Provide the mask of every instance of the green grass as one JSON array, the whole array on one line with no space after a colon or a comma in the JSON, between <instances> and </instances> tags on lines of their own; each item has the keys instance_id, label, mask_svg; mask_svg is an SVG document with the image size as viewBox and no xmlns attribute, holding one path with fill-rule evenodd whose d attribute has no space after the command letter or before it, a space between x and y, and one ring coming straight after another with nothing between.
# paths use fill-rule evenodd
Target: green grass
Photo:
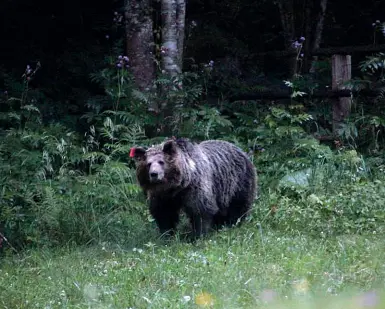
<instances>
[{"instance_id":1,"label":"green grass","mask_svg":"<svg viewBox=\"0 0 385 309\"><path fill-rule=\"evenodd\" d=\"M0 268L0 307L9 308L196 308L205 300L213 300L213 308L256 308L260 307L283 308L364 308L365 291L376 291L377 294L366 294L367 300L378 300L376 308L385 308L385 298L381 291L385 286L385 238L378 235L363 236L348 235L331 238L320 237L316 238L301 234L286 234L282 232L261 230L256 227L254 222L248 222L242 226L215 233L207 239L191 244L175 239L168 242L158 241L150 231L147 240L139 247L120 247L104 244L95 247L28 251L17 257L7 257L2 260Z\"/></svg>"}]
</instances>

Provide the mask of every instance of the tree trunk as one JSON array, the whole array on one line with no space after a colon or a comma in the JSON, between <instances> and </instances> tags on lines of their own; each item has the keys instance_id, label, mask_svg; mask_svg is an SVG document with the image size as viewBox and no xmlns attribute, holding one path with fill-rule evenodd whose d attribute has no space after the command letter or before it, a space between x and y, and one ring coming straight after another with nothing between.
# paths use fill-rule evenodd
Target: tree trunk
<instances>
[{"instance_id":1,"label":"tree trunk","mask_svg":"<svg viewBox=\"0 0 385 309\"><path fill-rule=\"evenodd\" d=\"M320 0L320 11L318 17L314 34L314 38L313 42L312 51L313 52L318 49L319 49L322 37L323 28L327 5L327 0ZM318 57L317 56L313 56L312 64L311 65L310 72L314 72L315 70L315 63L318 59Z\"/></svg>"},{"instance_id":2,"label":"tree trunk","mask_svg":"<svg viewBox=\"0 0 385 309\"><path fill-rule=\"evenodd\" d=\"M171 76L174 76L182 72L183 48L185 21L185 11L186 5L185 0L161 0L162 12L162 45L161 49L162 59L162 67L165 72Z\"/></svg>"},{"instance_id":3,"label":"tree trunk","mask_svg":"<svg viewBox=\"0 0 385 309\"><path fill-rule=\"evenodd\" d=\"M130 0L126 0L125 7L126 33L126 47L127 55L130 60L130 67L133 73L137 85L139 89L144 90L151 87L155 77L155 65L153 57L154 40L153 35L153 23L151 13L151 0L144 0L138 1Z\"/></svg>"},{"instance_id":4,"label":"tree trunk","mask_svg":"<svg viewBox=\"0 0 385 309\"><path fill-rule=\"evenodd\" d=\"M302 67L305 72L308 72L310 67L311 60L309 56L312 46L311 44L312 42L311 38L313 33L312 33L314 21L313 14L313 0L307 0L305 3L305 19L303 25L304 23L305 31L304 29L306 39L304 43L304 51L305 57L303 57L303 63Z\"/></svg>"},{"instance_id":5,"label":"tree trunk","mask_svg":"<svg viewBox=\"0 0 385 309\"><path fill-rule=\"evenodd\" d=\"M284 44L286 50L292 50L294 46L292 46L295 36L295 24L294 13L293 0L278 0L278 7L280 12L282 28L283 28ZM288 58L289 72L291 77L297 73L297 57L293 56Z\"/></svg>"},{"instance_id":6,"label":"tree trunk","mask_svg":"<svg viewBox=\"0 0 385 309\"><path fill-rule=\"evenodd\" d=\"M321 11L320 9L319 15L317 21L314 37L313 45L312 49L313 51L319 48L321 42L323 29L325 16L326 12L327 4L327 0L320 0L320 5Z\"/></svg>"}]
</instances>

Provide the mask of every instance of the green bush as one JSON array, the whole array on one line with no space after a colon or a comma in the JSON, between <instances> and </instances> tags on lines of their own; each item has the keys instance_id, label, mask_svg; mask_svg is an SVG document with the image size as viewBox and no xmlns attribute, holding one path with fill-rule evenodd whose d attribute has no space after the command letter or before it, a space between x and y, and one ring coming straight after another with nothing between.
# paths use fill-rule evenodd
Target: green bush
<instances>
[{"instance_id":1,"label":"green bush","mask_svg":"<svg viewBox=\"0 0 385 309\"><path fill-rule=\"evenodd\" d=\"M310 234L322 236L351 233L373 233L382 234L385 232L383 204L385 197L385 190L382 181L374 181L376 182L360 183L339 186L334 192L324 192L320 186L318 190L291 188L297 195L284 193L279 190L270 194L262 199L263 211L268 214L265 218L265 223L269 223L276 228L288 231L298 230L305 231ZM262 212L261 208L258 212Z\"/></svg>"},{"instance_id":2,"label":"green bush","mask_svg":"<svg viewBox=\"0 0 385 309\"><path fill-rule=\"evenodd\" d=\"M103 150L98 152L74 143L70 136L60 133L68 138L57 139L48 133L35 132L31 134L26 131L17 135L12 131L2 139L0 173L1 171L0 185L2 189L0 193L0 209L1 215L0 224L2 231L14 247L21 247L27 243L40 245L61 244L68 242L85 243L110 239L124 239L132 233L137 220L145 220L146 216L145 202L136 183L133 167L115 158L120 154L116 145L110 147L110 154Z\"/></svg>"},{"instance_id":3,"label":"green bush","mask_svg":"<svg viewBox=\"0 0 385 309\"><path fill-rule=\"evenodd\" d=\"M275 227L286 230L302 230L326 235L339 233L362 232L378 233L385 232L383 203L385 192L383 188L384 173L379 171L374 172L377 162L370 164L358 153L354 150L344 149L333 151L327 146L321 144L304 130L301 124L311 119L304 114L294 115L286 110L274 108L271 113L265 117L264 121L253 130L260 132L255 142L261 143L265 147L265 151L254 156L255 164L259 172L259 181L261 185L261 197L256 206L255 217L265 223L271 224Z\"/></svg>"}]
</instances>

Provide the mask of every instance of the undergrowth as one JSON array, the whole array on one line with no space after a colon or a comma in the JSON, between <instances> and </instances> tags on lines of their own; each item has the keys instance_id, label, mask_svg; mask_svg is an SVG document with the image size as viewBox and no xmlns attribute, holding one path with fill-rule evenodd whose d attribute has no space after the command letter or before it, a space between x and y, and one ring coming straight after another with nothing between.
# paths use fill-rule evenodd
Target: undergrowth
<instances>
[{"instance_id":1,"label":"undergrowth","mask_svg":"<svg viewBox=\"0 0 385 309\"><path fill-rule=\"evenodd\" d=\"M260 106L256 101L231 103L224 101L214 106L201 103L214 69L212 65L202 75L189 71L171 79L160 72L152 88L141 92L135 88L132 75L126 66L119 65L126 57L107 57L106 69L92 75L92 80L105 88L105 95L87 101L89 111L82 116L89 126L83 135L57 123L44 123L39 106L39 96L28 84L38 72L39 65L34 69L27 67L18 91L2 95L0 115L2 127L0 134L0 227L2 252L13 252L33 246L64 246L70 243L87 244L111 241L124 244L133 241L138 230L156 230L145 205L146 201L135 179L134 162L128 156L131 146L157 143L172 135L189 137L195 140L224 139L232 142L248 152L257 169L259 177L259 195L249 221L255 226L262 224L286 231L304 231L325 237L346 233L359 233L380 234L384 232L384 213L382 205L385 195L383 187L385 162L382 156L382 120L379 115L364 123L372 130L373 143L362 143L363 138L356 134L342 133L333 140L334 145L322 144L312 128L319 127L315 114L309 110L309 104L302 99L301 85L306 83L306 78L284 83L292 89L291 103L287 105ZM366 152L359 145L373 145Z\"/></svg>"}]
</instances>

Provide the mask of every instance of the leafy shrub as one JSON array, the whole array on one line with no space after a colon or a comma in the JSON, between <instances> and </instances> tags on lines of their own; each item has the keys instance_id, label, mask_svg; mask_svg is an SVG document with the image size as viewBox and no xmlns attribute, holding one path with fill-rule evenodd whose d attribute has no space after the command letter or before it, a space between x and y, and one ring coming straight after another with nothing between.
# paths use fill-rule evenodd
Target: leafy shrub
<instances>
[{"instance_id":1,"label":"leafy shrub","mask_svg":"<svg viewBox=\"0 0 385 309\"><path fill-rule=\"evenodd\" d=\"M296 194L287 194L283 193L279 190L273 193L263 201L270 206L264 208L265 214L269 212L265 222L273 225L274 227L285 230L302 230L314 235L325 235L352 233L378 233L380 234L385 232L383 204L385 196L384 186L382 181L369 182L346 184L341 185L333 191L324 191L322 186L315 188L291 188Z\"/></svg>"},{"instance_id":2,"label":"leafy shrub","mask_svg":"<svg viewBox=\"0 0 385 309\"><path fill-rule=\"evenodd\" d=\"M233 123L226 116L221 114L219 110L214 107L202 106L198 108L182 108L178 109L174 112L172 126L172 133L178 136L187 136L193 139L201 140L215 138L222 138L228 135L232 130Z\"/></svg>"},{"instance_id":3,"label":"leafy shrub","mask_svg":"<svg viewBox=\"0 0 385 309\"><path fill-rule=\"evenodd\" d=\"M15 247L21 247L27 243L40 245L61 244L71 241L81 243L111 239L123 239L130 234L140 218L144 221L146 215L143 198L136 183L133 169L117 159L123 153L127 156L127 147L123 143L109 144L98 152L88 146L82 148L74 134L60 132L61 138L51 135L49 131L32 133L28 131L21 133L11 131L3 139L0 154L1 161L0 168L2 176L0 182L2 189L0 197L1 226L3 232Z\"/></svg>"},{"instance_id":4,"label":"leafy shrub","mask_svg":"<svg viewBox=\"0 0 385 309\"><path fill-rule=\"evenodd\" d=\"M20 248L26 245L61 245L68 242L87 243L94 241L113 240L124 241L133 236L134 226L142 226L147 214L143 205L145 201L136 184L134 171L127 161L127 155L131 146L145 138L143 130L137 125L126 126L114 123L109 117L105 116L97 128L91 126L84 138L58 124L42 126L39 117L29 117L22 108L16 109L9 105L5 119L9 119L9 113L11 109L15 119L26 119L21 127L20 122L8 122L10 128L1 134L0 159L0 214L0 232L14 248ZM39 109L31 104L30 110L39 115ZM26 102L27 95L22 93L22 102ZM4 104L11 104L14 100L6 100Z\"/></svg>"},{"instance_id":5,"label":"leafy shrub","mask_svg":"<svg viewBox=\"0 0 385 309\"><path fill-rule=\"evenodd\" d=\"M385 77L384 73L385 53L378 53L371 56L367 56L365 60L360 63L360 67L362 74L362 78L354 78L346 83L346 87L358 91L365 89L375 90L378 94L374 99L365 100L365 97L356 96L352 112L347 122L342 128L340 133L346 144L353 148L369 155L378 155L384 151L385 131L385 115L383 111L385 102Z\"/></svg>"},{"instance_id":6,"label":"leafy shrub","mask_svg":"<svg viewBox=\"0 0 385 309\"><path fill-rule=\"evenodd\" d=\"M256 144L263 147L264 152L254 151L253 159L258 171L261 195L255 209L254 218L277 228L288 230L305 230L310 232L326 234L356 232L379 232L384 230L383 220L384 212L381 205L385 192L381 187L384 174L380 172L373 173L371 169L376 169L374 165L369 165L362 155L348 148L342 148L332 151L328 146L320 144L318 140L306 132L306 124L313 120L311 116L304 112L302 105L293 105L288 108L278 107L272 107L269 111L265 110L257 119L243 113L237 113L237 120L238 125L234 125L236 136L243 145L247 145L254 149Z\"/></svg>"}]
</instances>

